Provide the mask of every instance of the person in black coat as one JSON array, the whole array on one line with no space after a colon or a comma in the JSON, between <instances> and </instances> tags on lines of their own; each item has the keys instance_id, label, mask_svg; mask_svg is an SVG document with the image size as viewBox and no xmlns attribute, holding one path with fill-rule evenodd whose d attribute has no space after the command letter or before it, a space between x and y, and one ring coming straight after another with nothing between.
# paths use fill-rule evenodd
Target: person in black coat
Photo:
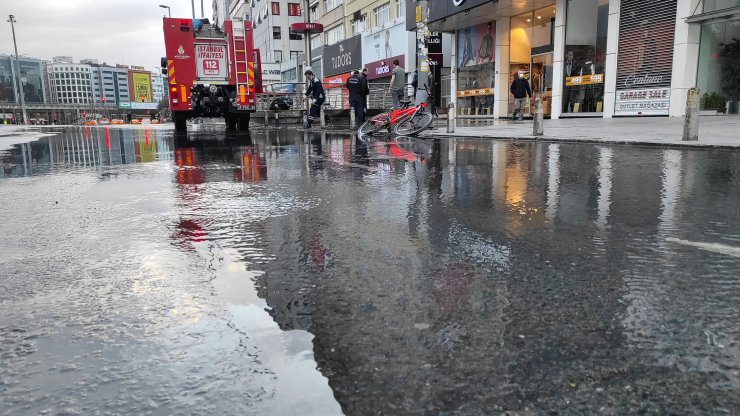
<instances>
[{"instance_id":1,"label":"person in black coat","mask_svg":"<svg viewBox=\"0 0 740 416\"><path fill-rule=\"evenodd\" d=\"M354 110L355 116L355 129L364 122L364 94L367 87L366 82L363 84L363 77L360 75L358 70L354 70L346 83L346 87L349 92L349 105Z\"/></svg>"},{"instance_id":2,"label":"person in black coat","mask_svg":"<svg viewBox=\"0 0 740 416\"><path fill-rule=\"evenodd\" d=\"M529 83L525 77L524 79L524 72L520 70L517 77L512 83L510 88L511 92L514 96L514 109L512 118L516 118L518 113L519 120L522 120L527 97L531 97L532 93Z\"/></svg>"},{"instance_id":3,"label":"person in black coat","mask_svg":"<svg viewBox=\"0 0 740 416\"><path fill-rule=\"evenodd\" d=\"M366 67L362 69L361 76L361 82L362 80L364 86L363 95L364 113L367 113L368 103L368 97L370 93L369 86L369 82L367 76L367 69Z\"/></svg>"},{"instance_id":4,"label":"person in black coat","mask_svg":"<svg viewBox=\"0 0 740 416\"><path fill-rule=\"evenodd\" d=\"M308 126L310 127L311 123L320 116L320 109L325 100L325 93L321 81L315 77L314 73L310 70L306 70L304 74L309 85L305 93L307 97L311 97L314 101L310 108L308 119Z\"/></svg>"}]
</instances>

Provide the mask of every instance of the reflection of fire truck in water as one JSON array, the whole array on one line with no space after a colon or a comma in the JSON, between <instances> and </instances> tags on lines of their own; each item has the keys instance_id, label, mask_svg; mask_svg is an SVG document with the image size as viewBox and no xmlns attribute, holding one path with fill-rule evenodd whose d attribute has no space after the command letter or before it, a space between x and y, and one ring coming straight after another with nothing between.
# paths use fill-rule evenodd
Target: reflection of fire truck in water
<instances>
[{"instance_id":1,"label":"reflection of fire truck in water","mask_svg":"<svg viewBox=\"0 0 740 416\"><path fill-rule=\"evenodd\" d=\"M174 156L177 167L176 179L178 184L185 185L230 180L237 182L259 182L267 179L267 167L265 158L261 156L258 148L254 146L243 146L234 148L223 148L217 149L213 148L181 147L175 149ZM221 163L234 163L233 175L223 176L229 170L219 169L206 170L203 165L203 161Z\"/></svg>"},{"instance_id":2,"label":"reflection of fire truck in water","mask_svg":"<svg viewBox=\"0 0 740 416\"><path fill-rule=\"evenodd\" d=\"M187 118L206 117L224 117L228 129L248 130L250 114L256 110L256 94L261 92L261 63L259 53L253 46L251 22L247 20L225 20L223 30L209 23L207 19L189 19L163 18L163 26L167 58L162 58L163 73L167 75L171 110L175 124L176 131L185 131Z\"/></svg>"}]
</instances>

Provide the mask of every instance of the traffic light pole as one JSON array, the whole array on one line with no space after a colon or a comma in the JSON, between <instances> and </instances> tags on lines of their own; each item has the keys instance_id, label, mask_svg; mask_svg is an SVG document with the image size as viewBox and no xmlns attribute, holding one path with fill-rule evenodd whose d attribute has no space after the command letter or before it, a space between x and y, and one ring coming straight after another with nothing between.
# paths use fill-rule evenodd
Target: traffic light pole
<instances>
[{"instance_id":1,"label":"traffic light pole","mask_svg":"<svg viewBox=\"0 0 740 416\"><path fill-rule=\"evenodd\" d=\"M9 15L9 19L8 20L11 24L14 46L17 69L16 73L18 88L18 94L20 98L21 108L22 110L23 124L28 125L28 119L26 111L25 99L24 95L23 86L20 73L21 71L14 28L14 23L16 22L13 15Z\"/></svg>"}]
</instances>

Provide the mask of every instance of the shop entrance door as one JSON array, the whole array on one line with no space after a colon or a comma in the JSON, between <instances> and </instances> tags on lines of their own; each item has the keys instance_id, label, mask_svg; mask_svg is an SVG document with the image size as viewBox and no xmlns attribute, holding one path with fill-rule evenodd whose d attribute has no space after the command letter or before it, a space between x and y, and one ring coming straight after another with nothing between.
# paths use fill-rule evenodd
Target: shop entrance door
<instances>
[{"instance_id":1,"label":"shop entrance door","mask_svg":"<svg viewBox=\"0 0 740 416\"><path fill-rule=\"evenodd\" d=\"M553 74L553 53L549 52L536 55L532 55L530 74L531 87L533 94L533 98L538 96L542 97L544 115L551 115L551 109ZM532 112L536 111L534 99L532 100L531 107Z\"/></svg>"}]
</instances>

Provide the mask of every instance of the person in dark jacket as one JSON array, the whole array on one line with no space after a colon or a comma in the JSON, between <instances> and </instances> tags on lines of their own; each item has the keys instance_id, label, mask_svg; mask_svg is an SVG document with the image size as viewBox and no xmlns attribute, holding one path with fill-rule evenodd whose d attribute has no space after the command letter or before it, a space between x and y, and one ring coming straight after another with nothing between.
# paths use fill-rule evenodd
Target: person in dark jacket
<instances>
[{"instance_id":1,"label":"person in dark jacket","mask_svg":"<svg viewBox=\"0 0 740 416\"><path fill-rule=\"evenodd\" d=\"M526 101L526 98L532 96L532 94L529 83L524 77L524 72L520 70L516 79L512 82L510 90L514 97L514 108L512 118L516 118L518 113L519 120L522 120Z\"/></svg>"},{"instance_id":2,"label":"person in dark jacket","mask_svg":"<svg viewBox=\"0 0 740 416\"><path fill-rule=\"evenodd\" d=\"M367 87L363 85L362 78L359 74L359 70L354 70L346 83L346 87L349 92L349 105L354 110L355 118L355 129L364 122L364 114L363 93Z\"/></svg>"},{"instance_id":3,"label":"person in dark jacket","mask_svg":"<svg viewBox=\"0 0 740 416\"><path fill-rule=\"evenodd\" d=\"M307 125L310 127L312 122L320 117L320 109L325 100L325 93L321 81L317 79L311 70L306 70L304 74L309 85L305 93L307 97L311 97L314 101L310 108Z\"/></svg>"},{"instance_id":4,"label":"person in dark jacket","mask_svg":"<svg viewBox=\"0 0 740 416\"><path fill-rule=\"evenodd\" d=\"M363 92L363 105L364 105L363 109L364 109L363 113L367 113L368 101L368 97L370 92L369 87L369 83L367 77L367 69L366 67L362 69L362 70L360 79L364 87Z\"/></svg>"}]
</instances>

